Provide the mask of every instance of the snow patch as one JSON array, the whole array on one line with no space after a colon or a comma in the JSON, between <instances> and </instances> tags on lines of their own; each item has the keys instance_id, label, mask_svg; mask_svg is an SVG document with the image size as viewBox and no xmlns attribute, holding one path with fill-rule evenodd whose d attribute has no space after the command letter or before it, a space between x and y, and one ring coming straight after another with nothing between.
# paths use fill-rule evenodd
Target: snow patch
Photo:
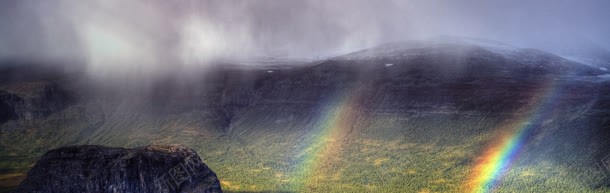
<instances>
[{"instance_id":1,"label":"snow patch","mask_svg":"<svg viewBox=\"0 0 610 193\"><path fill-rule=\"evenodd\" d=\"M604 81L609 80L610 80L610 74L605 74L601 75L599 75L596 77L606 80Z\"/></svg>"},{"instance_id":2,"label":"snow patch","mask_svg":"<svg viewBox=\"0 0 610 193\"><path fill-rule=\"evenodd\" d=\"M595 67L595 66L594 62L590 59L577 57L565 55L558 55L566 59L583 64L587 65L588 66Z\"/></svg>"},{"instance_id":3,"label":"snow patch","mask_svg":"<svg viewBox=\"0 0 610 193\"><path fill-rule=\"evenodd\" d=\"M394 65L395 64L388 63L384 65L387 67L389 67Z\"/></svg>"}]
</instances>

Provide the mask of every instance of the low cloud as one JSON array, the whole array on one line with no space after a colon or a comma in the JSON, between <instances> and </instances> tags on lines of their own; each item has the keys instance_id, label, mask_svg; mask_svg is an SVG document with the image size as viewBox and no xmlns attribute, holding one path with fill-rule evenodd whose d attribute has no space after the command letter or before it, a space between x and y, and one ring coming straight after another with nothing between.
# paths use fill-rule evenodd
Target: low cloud
<instances>
[{"instance_id":1,"label":"low cloud","mask_svg":"<svg viewBox=\"0 0 610 193\"><path fill-rule=\"evenodd\" d=\"M334 1L318 0L299 1L295 0L238 1L230 0L189 1L135 0L130 1L110 0L81 1L77 0L10 0L0 2L0 58L25 58L35 60L69 61L84 64L90 74L104 76L136 72L153 73L170 69L203 66L219 58L264 56L317 57L350 52L387 42L427 38L442 35L475 37L493 39L520 46L545 48L572 42L587 41L606 47L610 45L610 26L606 20L610 15L605 9L610 6L610 2L601 0L579 1L493 1L477 0L455 1L446 0L414 1L387 0L383 1L343 0Z\"/></svg>"}]
</instances>

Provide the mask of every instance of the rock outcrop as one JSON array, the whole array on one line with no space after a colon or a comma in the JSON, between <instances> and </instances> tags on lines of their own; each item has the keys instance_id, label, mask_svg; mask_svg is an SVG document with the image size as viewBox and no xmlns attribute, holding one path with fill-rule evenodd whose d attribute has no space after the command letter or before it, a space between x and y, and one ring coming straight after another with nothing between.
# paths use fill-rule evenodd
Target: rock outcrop
<instances>
[{"instance_id":1,"label":"rock outcrop","mask_svg":"<svg viewBox=\"0 0 610 193\"><path fill-rule=\"evenodd\" d=\"M170 145L164 146L154 145L134 149L114 148L99 146L75 146L65 147L49 151L41 158L15 192L21 193L30 192L60 193L77 192L113 192L145 193L158 192L192 192L211 193L222 192L218 179L214 172L207 167L194 150L178 145Z\"/></svg>"},{"instance_id":2,"label":"rock outcrop","mask_svg":"<svg viewBox=\"0 0 610 193\"><path fill-rule=\"evenodd\" d=\"M30 82L26 82L10 84L4 84L0 85L0 123L4 123L5 121L19 119L23 121L27 121L40 120L75 103L75 97L58 83L51 81L32 81Z\"/></svg>"}]
</instances>

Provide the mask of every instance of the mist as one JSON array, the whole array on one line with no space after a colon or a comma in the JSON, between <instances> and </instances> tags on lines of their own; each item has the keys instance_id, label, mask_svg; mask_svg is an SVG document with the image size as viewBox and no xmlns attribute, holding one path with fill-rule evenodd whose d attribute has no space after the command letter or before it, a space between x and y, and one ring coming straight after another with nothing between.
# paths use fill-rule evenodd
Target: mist
<instances>
[{"instance_id":1,"label":"mist","mask_svg":"<svg viewBox=\"0 0 610 193\"><path fill-rule=\"evenodd\" d=\"M0 0L0 192L365 192L610 192L610 21L610 0Z\"/></svg>"},{"instance_id":2,"label":"mist","mask_svg":"<svg viewBox=\"0 0 610 193\"><path fill-rule=\"evenodd\" d=\"M75 64L86 69L89 75L102 77L128 75L135 72L142 74L153 74L174 69L190 69L194 67L204 67L215 61L230 58L248 58L264 56L317 59L347 53L389 42L433 38L439 36L471 37L495 40L518 46L561 52L559 48L578 44L583 42L607 49L610 45L610 26L608 22L610 2L602 0L585 2L581 1L555 1L543 0L495 1L477 0L457 1L443 0L421 1L401 1L393 0L377 1L351 0L330 1L320 0L297 1L291 0L243 1L210 0L206 1L179 1L139 0L130 1L108 0L80 1L76 0L22 1L0 1L0 59L25 59L38 61Z\"/></svg>"}]
</instances>

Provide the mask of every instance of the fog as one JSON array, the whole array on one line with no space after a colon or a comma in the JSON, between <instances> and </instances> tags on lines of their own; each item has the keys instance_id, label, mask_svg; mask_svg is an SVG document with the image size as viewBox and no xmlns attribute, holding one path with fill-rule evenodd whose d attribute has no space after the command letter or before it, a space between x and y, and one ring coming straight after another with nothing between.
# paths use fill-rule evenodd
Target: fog
<instances>
[{"instance_id":1,"label":"fog","mask_svg":"<svg viewBox=\"0 0 610 193\"><path fill-rule=\"evenodd\" d=\"M0 59L23 59L83 65L90 74L102 76L135 72L150 73L171 69L204 66L216 60L227 58L247 58L261 56L270 56L304 58L320 58L346 53L388 42L416 39L425 39L443 35L491 39L523 47L533 47L552 51L560 48L586 43L606 48L610 47L610 23L606 21L610 16L610 1L600 0L581 1L559 0L518 0L504 1L470 0L459 1L449 0L402 1L396 0L377 1L357 0L298 0L232 1L222 0L194 1L133 0L129 1L113 0L6 0L0 2Z\"/></svg>"}]
</instances>

